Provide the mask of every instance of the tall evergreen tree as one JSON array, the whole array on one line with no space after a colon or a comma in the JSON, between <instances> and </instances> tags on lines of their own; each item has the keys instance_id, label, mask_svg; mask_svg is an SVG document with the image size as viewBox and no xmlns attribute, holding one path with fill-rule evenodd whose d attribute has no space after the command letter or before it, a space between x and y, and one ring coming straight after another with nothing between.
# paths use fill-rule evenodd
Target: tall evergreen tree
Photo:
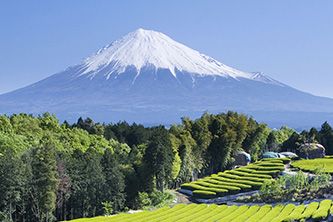
<instances>
[{"instance_id":1,"label":"tall evergreen tree","mask_svg":"<svg viewBox=\"0 0 333 222\"><path fill-rule=\"evenodd\" d=\"M157 127L154 131L147 148L144 157L144 163L146 164L146 168L148 176L147 181L147 190L151 191L155 188L160 191L163 191L167 184L170 180L172 175L173 152L170 140L168 131L163 127Z\"/></svg>"},{"instance_id":2,"label":"tall evergreen tree","mask_svg":"<svg viewBox=\"0 0 333 222\"><path fill-rule=\"evenodd\" d=\"M101 163L105 179L105 183L103 185L102 190L103 202L110 202L113 210L116 212L123 210L125 201L125 183L124 176L119 165L119 164L114 156L114 155L110 149L106 149L104 153Z\"/></svg>"},{"instance_id":3,"label":"tall evergreen tree","mask_svg":"<svg viewBox=\"0 0 333 222\"><path fill-rule=\"evenodd\" d=\"M31 185L32 191L31 195L33 204L32 208L37 221L46 222L55 220L53 213L56 207L56 194L58 182L57 175L55 148L50 142L45 142L41 147L33 149L32 156L32 164L31 162L32 176Z\"/></svg>"},{"instance_id":4,"label":"tall evergreen tree","mask_svg":"<svg viewBox=\"0 0 333 222\"><path fill-rule=\"evenodd\" d=\"M321 126L321 130L319 132L319 138L320 142L326 149L326 154L331 155L333 155L333 130L332 128L327 121Z\"/></svg>"},{"instance_id":5,"label":"tall evergreen tree","mask_svg":"<svg viewBox=\"0 0 333 222\"><path fill-rule=\"evenodd\" d=\"M25 180L23 172L23 163L17 155L13 149L7 149L1 153L0 158L0 212L2 212L0 216L0 221L4 221L7 220L12 221L16 221L18 216L18 212L19 206L22 201L22 190Z\"/></svg>"}]
</instances>

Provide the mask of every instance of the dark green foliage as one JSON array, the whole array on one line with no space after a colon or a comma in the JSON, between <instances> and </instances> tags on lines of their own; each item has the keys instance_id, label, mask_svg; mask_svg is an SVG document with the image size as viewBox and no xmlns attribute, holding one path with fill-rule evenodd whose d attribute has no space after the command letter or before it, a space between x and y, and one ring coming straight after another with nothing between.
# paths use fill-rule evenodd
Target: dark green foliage
<instances>
[{"instance_id":1,"label":"dark green foliage","mask_svg":"<svg viewBox=\"0 0 333 222\"><path fill-rule=\"evenodd\" d=\"M198 199L208 199L216 197L216 193L211 191L198 190L194 190L196 191L193 191L193 196Z\"/></svg>"},{"instance_id":2,"label":"dark green foliage","mask_svg":"<svg viewBox=\"0 0 333 222\"><path fill-rule=\"evenodd\" d=\"M19 211L19 207L23 200L23 189L24 172L22 171L23 163L14 152L14 150L8 149L0 155L0 208L2 212L4 218L0 218L0 220L9 219L7 220L11 221L16 219L12 217L16 211Z\"/></svg>"},{"instance_id":3,"label":"dark green foliage","mask_svg":"<svg viewBox=\"0 0 333 222\"><path fill-rule=\"evenodd\" d=\"M333 155L333 131L332 127L327 123L329 122L325 122L322 126L320 131L319 132L319 141L326 149L326 154L329 155Z\"/></svg>"},{"instance_id":4,"label":"dark green foliage","mask_svg":"<svg viewBox=\"0 0 333 222\"><path fill-rule=\"evenodd\" d=\"M56 194L58 182L58 178L56 164L56 159L54 146L49 138L45 138L45 143L43 140L42 146L32 150L32 158L31 167L32 177L30 182L31 190L31 202L32 204L31 208L37 221L53 221L54 219L53 211L55 210L56 206Z\"/></svg>"},{"instance_id":5,"label":"dark green foliage","mask_svg":"<svg viewBox=\"0 0 333 222\"><path fill-rule=\"evenodd\" d=\"M123 210L125 202L125 183L124 176L119 166L119 165L111 151L111 150L107 149L104 153L101 163L103 170L105 181L102 188L103 192L102 194L102 198L105 202L109 202L114 212L118 212L122 210Z\"/></svg>"},{"instance_id":6,"label":"dark green foliage","mask_svg":"<svg viewBox=\"0 0 333 222\"><path fill-rule=\"evenodd\" d=\"M145 168L147 173L147 190L151 192L155 188L160 191L164 190L171 178L172 165L173 161L173 152L168 132L164 127L158 127L154 132L151 138L144 155L143 160L145 164Z\"/></svg>"}]
</instances>

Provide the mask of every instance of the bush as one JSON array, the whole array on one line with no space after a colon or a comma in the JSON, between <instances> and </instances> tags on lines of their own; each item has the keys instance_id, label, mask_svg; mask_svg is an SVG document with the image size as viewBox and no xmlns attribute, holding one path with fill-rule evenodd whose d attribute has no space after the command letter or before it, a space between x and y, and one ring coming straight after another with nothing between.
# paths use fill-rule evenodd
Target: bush
<instances>
[{"instance_id":1,"label":"bush","mask_svg":"<svg viewBox=\"0 0 333 222\"><path fill-rule=\"evenodd\" d=\"M304 205L300 205L298 206L297 206L293 212L285 218L284 217L283 221L297 221L301 219L301 216L306 207Z\"/></svg>"},{"instance_id":2,"label":"bush","mask_svg":"<svg viewBox=\"0 0 333 222\"><path fill-rule=\"evenodd\" d=\"M271 179L273 178L269 175L253 174L239 171L233 170L229 171L227 171L224 173L229 174L241 176L248 177L260 178L267 179Z\"/></svg>"},{"instance_id":3,"label":"bush","mask_svg":"<svg viewBox=\"0 0 333 222\"><path fill-rule=\"evenodd\" d=\"M274 218L272 221L273 222L278 222L282 221L286 218L292 213L290 212L293 212L295 208L295 205L293 204L289 204L285 206L278 216L279 217Z\"/></svg>"},{"instance_id":4,"label":"bush","mask_svg":"<svg viewBox=\"0 0 333 222\"><path fill-rule=\"evenodd\" d=\"M284 165L282 161L280 162L274 162L265 161L261 162L257 162L256 165L261 166L273 167L277 166L280 167L284 167Z\"/></svg>"},{"instance_id":5,"label":"bush","mask_svg":"<svg viewBox=\"0 0 333 222\"><path fill-rule=\"evenodd\" d=\"M259 193L260 196L262 200L269 199L272 197L277 198L279 199L282 198L284 191L284 185L285 185L283 180L278 180L280 179L276 180L265 181L261 187Z\"/></svg>"},{"instance_id":6,"label":"bush","mask_svg":"<svg viewBox=\"0 0 333 222\"><path fill-rule=\"evenodd\" d=\"M270 211L266 214L265 215L263 218L261 218L260 222L272 221L275 218L279 215L281 211L284 207L283 205L278 205L274 207L273 207L271 211Z\"/></svg>"},{"instance_id":7,"label":"bush","mask_svg":"<svg viewBox=\"0 0 333 222\"><path fill-rule=\"evenodd\" d=\"M216 197L216 193L211 191L198 190L194 190L196 191L193 191L193 195L195 198L204 199L209 199L214 198Z\"/></svg>"},{"instance_id":8,"label":"bush","mask_svg":"<svg viewBox=\"0 0 333 222\"><path fill-rule=\"evenodd\" d=\"M261 159L260 162L267 162L276 163L280 163L287 164L291 162L291 159L286 157L284 158L269 158Z\"/></svg>"},{"instance_id":9,"label":"bush","mask_svg":"<svg viewBox=\"0 0 333 222\"><path fill-rule=\"evenodd\" d=\"M272 207L273 206L267 205L262 206L259 210L260 211L258 211L247 220L245 221L250 222L256 222L260 221L263 217L271 211Z\"/></svg>"},{"instance_id":10,"label":"bush","mask_svg":"<svg viewBox=\"0 0 333 222\"><path fill-rule=\"evenodd\" d=\"M259 189L261 186L263 182L252 181L248 180L242 180L245 178L240 178L232 179L221 177L217 177L215 178L214 176L214 181L216 178L216 180L224 182L237 182L242 184L249 185L253 188L255 189Z\"/></svg>"},{"instance_id":11,"label":"bush","mask_svg":"<svg viewBox=\"0 0 333 222\"><path fill-rule=\"evenodd\" d=\"M301 215L299 219L302 220L300 219L305 219L310 218L312 214L316 211L319 205L319 203L317 202L313 202L311 203L310 203Z\"/></svg>"},{"instance_id":12,"label":"bush","mask_svg":"<svg viewBox=\"0 0 333 222\"><path fill-rule=\"evenodd\" d=\"M225 185L233 186L242 188L243 189L251 189L251 186L249 185L243 184L236 181L229 182L225 182L217 180L216 180L212 178L213 179L205 179L204 181L214 184Z\"/></svg>"},{"instance_id":13,"label":"bush","mask_svg":"<svg viewBox=\"0 0 333 222\"><path fill-rule=\"evenodd\" d=\"M139 209L151 206L152 204L152 203L149 197L149 194L145 192L139 192L138 195L137 200Z\"/></svg>"},{"instance_id":14,"label":"bush","mask_svg":"<svg viewBox=\"0 0 333 222\"><path fill-rule=\"evenodd\" d=\"M251 169L245 168L240 168L238 169L237 170L237 171L244 172L252 174L263 174L273 176L279 175L278 174L282 171L278 170L267 170L263 171Z\"/></svg>"},{"instance_id":15,"label":"bush","mask_svg":"<svg viewBox=\"0 0 333 222\"><path fill-rule=\"evenodd\" d=\"M332 204L332 200L324 200L322 201L321 201L318 209L313 213L312 218L316 221L320 221L325 219L326 217L327 219L328 214Z\"/></svg>"},{"instance_id":16,"label":"bush","mask_svg":"<svg viewBox=\"0 0 333 222\"><path fill-rule=\"evenodd\" d=\"M300 169L304 171L315 172L319 169L323 172L326 173L333 173L333 159L331 158L318 158L316 159L312 159L300 160L292 162L291 165L296 168Z\"/></svg>"},{"instance_id":17,"label":"bush","mask_svg":"<svg viewBox=\"0 0 333 222\"><path fill-rule=\"evenodd\" d=\"M221 185L213 184L201 181L197 181L193 183L195 184L206 187L211 188L215 188L228 190L230 193L234 193L235 191L239 191L242 189L240 188L235 186L225 185Z\"/></svg>"}]
</instances>

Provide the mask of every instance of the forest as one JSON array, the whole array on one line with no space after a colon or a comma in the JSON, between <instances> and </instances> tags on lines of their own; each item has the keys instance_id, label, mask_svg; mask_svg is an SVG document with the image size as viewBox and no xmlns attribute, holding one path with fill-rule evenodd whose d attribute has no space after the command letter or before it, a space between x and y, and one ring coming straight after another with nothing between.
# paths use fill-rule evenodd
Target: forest
<instances>
[{"instance_id":1,"label":"forest","mask_svg":"<svg viewBox=\"0 0 333 222\"><path fill-rule=\"evenodd\" d=\"M297 153L300 145L307 142L319 142L325 147L327 155L333 155L333 129L326 121L319 129L313 128L299 132L285 126L278 129L272 129L263 123L259 123L252 118L235 112L228 112L215 115L206 113L197 119L182 118L181 123L169 127L161 126L147 127L139 124L123 122L115 123L95 123L91 118L79 118L76 123L61 122L53 115L48 113L38 116L24 114L4 115L0 116L0 221L39 221L43 222L68 220L76 218L112 214L131 209L139 209L163 205L164 201L170 198L169 190L176 189L182 184L207 175L229 169L233 161L234 152L243 151L250 153L255 161L264 151L291 151Z\"/></svg>"}]
</instances>

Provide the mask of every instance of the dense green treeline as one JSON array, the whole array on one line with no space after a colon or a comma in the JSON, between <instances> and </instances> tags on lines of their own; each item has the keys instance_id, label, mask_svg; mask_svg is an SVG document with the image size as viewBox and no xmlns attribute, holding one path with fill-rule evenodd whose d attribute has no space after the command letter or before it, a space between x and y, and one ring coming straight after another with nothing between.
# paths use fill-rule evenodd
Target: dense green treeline
<instances>
[{"instance_id":1,"label":"dense green treeline","mask_svg":"<svg viewBox=\"0 0 333 222\"><path fill-rule=\"evenodd\" d=\"M316 140L326 145L329 153L333 152L333 130L326 122L320 131L312 130L299 133L286 127L277 130L273 130L244 115L230 112L217 115L205 114L197 120L183 118L181 124L172 126L167 129L162 126L150 127L122 122L114 124L99 124L90 119L80 119L73 125L66 122L60 124L56 117L47 113L39 117L23 114L8 116L0 116L0 221L53 221L115 213L129 209L135 209L157 205L161 205L171 197L164 189L176 188L185 182L227 169L231 166L234 153L240 150L248 151L255 160L266 150L295 150L304 141Z\"/></svg>"}]
</instances>

